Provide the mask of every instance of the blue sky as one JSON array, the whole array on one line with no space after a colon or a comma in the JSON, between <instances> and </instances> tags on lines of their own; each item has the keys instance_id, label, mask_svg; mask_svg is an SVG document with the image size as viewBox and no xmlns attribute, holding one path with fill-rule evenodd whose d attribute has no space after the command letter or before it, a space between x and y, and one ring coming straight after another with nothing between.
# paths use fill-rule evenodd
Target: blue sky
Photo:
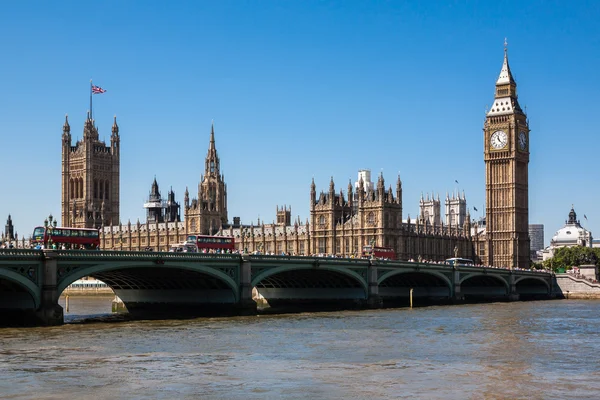
<instances>
[{"instance_id":1,"label":"blue sky","mask_svg":"<svg viewBox=\"0 0 600 400\"><path fill-rule=\"evenodd\" d=\"M121 136L121 219L146 221L143 206L155 175L164 195L171 186L182 203L186 185L195 198L214 118L217 149L228 188L229 218L240 216L243 223L274 220L277 205L291 205L293 217L309 217L309 187L313 176L318 190L326 190L333 175L337 192L356 180L358 169L370 168L375 178L382 170L387 186L394 183L399 172L403 182L404 217L417 215L420 193L464 190L474 218L482 215L485 199L482 126L502 63L504 38L508 37L510 66L518 85L520 105L526 107L530 122L530 223L545 223L545 243L564 222L573 203L583 224L600 238L596 157L600 140L595 122L600 103L600 39L598 2L520 1L423 2L417 1L197 1L5 2L1 3L0 126L2 157L0 216L2 224L10 212L18 232L27 235L50 214L60 216L61 128L67 113L74 139L80 139L89 102L89 79L108 91L94 98L94 115L101 137L109 140L113 115L117 115Z\"/></svg>"}]
</instances>

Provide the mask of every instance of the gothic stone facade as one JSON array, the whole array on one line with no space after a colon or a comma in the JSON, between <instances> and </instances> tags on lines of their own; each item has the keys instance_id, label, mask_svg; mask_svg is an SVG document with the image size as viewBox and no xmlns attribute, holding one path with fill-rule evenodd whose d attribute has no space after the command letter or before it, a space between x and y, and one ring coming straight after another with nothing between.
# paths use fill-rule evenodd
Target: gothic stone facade
<instances>
[{"instance_id":1,"label":"gothic stone facade","mask_svg":"<svg viewBox=\"0 0 600 400\"><path fill-rule=\"evenodd\" d=\"M477 251L485 264L503 267L529 268L528 191L529 136L528 118L519 105L515 81L511 73L508 61L507 51L505 46L504 60L496 86L494 103L487 113L484 125L484 154L486 178L486 228L484 233L475 237Z\"/></svg>"},{"instance_id":2,"label":"gothic stone facade","mask_svg":"<svg viewBox=\"0 0 600 400\"><path fill-rule=\"evenodd\" d=\"M331 178L328 193L322 192L317 196L314 180L311 185L310 194L310 221L302 225L298 220L293 225L280 223L264 224L257 226L229 226L219 231L220 235L234 237L238 250L243 251L281 254L312 255L333 255L345 257L360 257L364 246L369 245L393 248L399 259L418 259L438 261L454 256L456 247L459 256L471 258L473 252L470 236L470 228L468 220L463 227L436 225L402 220L402 184L398 177L395 194L391 186L386 191L383 175L378 178L376 190L365 184L360 176L356 193L349 183L346 195L341 191L336 193L334 182ZM291 213L291 209L283 208L278 213L278 221L290 221L282 213Z\"/></svg>"},{"instance_id":3,"label":"gothic stone facade","mask_svg":"<svg viewBox=\"0 0 600 400\"><path fill-rule=\"evenodd\" d=\"M99 140L98 129L88 113L84 126L83 139L79 141L73 146L67 117L63 126L62 143L62 180L61 225L80 228L99 228L104 224L119 224L119 192L120 144L119 129L115 117L109 146Z\"/></svg>"},{"instance_id":4,"label":"gothic stone facade","mask_svg":"<svg viewBox=\"0 0 600 400\"><path fill-rule=\"evenodd\" d=\"M114 124L110 150L93 146L97 143L97 132L88 117L83 143L71 148L67 122L63 131L63 220L77 226L98 226L98 220L114 223L104 229L101 246L106 249L145 249L166 250L172 244L180 242L189 234L213 234L234 237L238 251L299 254L333 254L341 256L361 255L363 246L370 245L394 248L400 259L423 259L440 261L456 254L488 265L527 267L529 254L528 221L528 183L529 137L528 119L517 102L516 83L512 77L505 52L504 62L497 82L494 105L487 114L484 126L484 157L486 172L486 228L477 229L471 237L470 220L466 207L458 195L445 205L453 211L446 216L446 225L438 218L432 218L423 212L415 221L402 219L402 184L399 177L394 191L391 186L386 190L383 176L379 177L376 187L360 179L355 189L350 184L345 196L341 190L338 194L332 178L328 191L317 194L313 180L310 190L310 220L302 224L298 219L292 224L289 217L291 209L278 209L277 224L241 225L238 217L229 225L227 214L227 192L216 149L212 129L204 174L198 187L198 197L190 202L187 188L184 203L184 222L114 225L118 219L118 128ZM89 164L96 153L116 155L117 165L106 160L105 168L89 176L95 169ZM93 197L95 181L108 183L110 188Z\"/></svg>"},{"instance_id":5,"label":"gothic stone facade","mask_svg":"<svg viewBox=\"0 0 600 400\"><path fill-rule=\"evenodd\" d=\"M174 193L170 190L167 202L163 205L156 179L153 183L148 201L145 205L147 212L147 221L143 223L116 224L103 226L101 230L101 248L116 250L141 250L168 251L171 246L185 241L188 234L203 234L207 235L216 234L227 221L227 189L224 181L224 177L220 172L220 162L215 143L214 124L211 129L208 153L205 159L205 170L198 187L198 196L190 201L188 189L186 187L184 202L184 221L180 221L179 212L179 205L175 202Z\"/></svg>"}]
</instances>

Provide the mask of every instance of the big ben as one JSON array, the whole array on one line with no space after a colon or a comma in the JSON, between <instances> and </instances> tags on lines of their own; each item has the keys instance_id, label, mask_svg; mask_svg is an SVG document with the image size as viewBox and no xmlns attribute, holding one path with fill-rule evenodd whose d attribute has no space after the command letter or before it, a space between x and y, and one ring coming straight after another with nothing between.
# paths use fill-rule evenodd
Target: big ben
<instances>
[{"instance_id":1,"label":"big ben","mask_svg":"<svg viewBox=\"0 0 600 400\"><path fill-rule=\"evenodd\" d=\"M487 113L484 128L484 157L486 170L486 250L483 262L489 265L512 268L529 268L528 205L528 183L529 143L530 133L527 117L518 103L517 87L509 66L506 43L505 44L503 64L496 85L494 102Z\"/></svg>"}]
</instances>

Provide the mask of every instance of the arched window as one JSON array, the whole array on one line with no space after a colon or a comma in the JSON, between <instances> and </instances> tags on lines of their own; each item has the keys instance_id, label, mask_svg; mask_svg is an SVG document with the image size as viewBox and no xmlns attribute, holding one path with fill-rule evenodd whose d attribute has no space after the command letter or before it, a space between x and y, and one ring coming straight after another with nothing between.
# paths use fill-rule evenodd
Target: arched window
<instances>
[{"instance_id":1,"label":"arched window","mask_svg":"<svg viewBox=\"0 0 600 400\"><path fill-rule=\"evenodd\" d=\"M109 198L109 192L110 194L109 187L109 181L107 180L106 179L105 184L104 198L108 200Z\"/></svg>"},{"instance_id":2,"label":"arched window","mask_svg":"<svg viewBox=\"0 0 600 400\"><path fill-rule=\"evenodd\" d=\"M104 198L104 181L100 181L99 184L99 189L97 198L102 199Z\"/></svg>"},{"instance_id":3,"label":"arched window","mask_svg":"<svg viewBox=\"0 0 600 400\"><path fill-rule=\"evenodd\" d=\"M455 213L453 209L451 209L450 212L450 223L451 225L455 225L456 223L455 219L456 219Z\"/></svg>"},{"instance_id":4,"label":"arched window","mask_svg":"<svg viewBox=\"0 0 600 400\"><path fill-rule=\"evenodd\" d=\"M74 185L74 180L72 179L71 178L69 182L70 190L70 199L73 199L74 197L75 190Z\"/></svg>"},{"instance_id":5,"label":"arched window","mask_svg":"<svg viewBox=\"0 0 600 400\"><path fill-rule=\"evenodd\" d=\"M325 224L325 216L321 215L319 218L319 224L320 226L324 226Z\"/></svg>"},{"instance_id":6,"label":"arched window","mask_svg":"<svg viewBox=\"0 0 600 400\"><path fill-rule=\"evenodd\" d=\"M96 179L94 179L94 191L93 196L95 199L98 198L98 180Z\"/></svg>"},{"instance_id":7,"label":"arched window","mask_svg":"<svg viewBox=\"0 0 600 400\"><path fill-rule=\"evenodd\" d=\"M195 233L196 231L196 221L195 219L191 219L190 224L190 233Z\"/></svg>"},{"instance_id":8,"label":"arched window","mask_svg":"<svg viewBox=\"0 0 600 400\"><path fill-rule=\"evenodd\" d=\"M79 178L79 198L83 198L84 194L83 185L83 178Z\"/></svg>"},{"instance_id":9,"label":"arched window","mask_svg":"<svg viewBox=\"0 0 600 400\"><path fill-rule=\"evenodd\" d=\"M373 225L375 222L375 217L374 212L369 212L369 214L367 216L367 223Z\"/></svg>"}]
</instances>

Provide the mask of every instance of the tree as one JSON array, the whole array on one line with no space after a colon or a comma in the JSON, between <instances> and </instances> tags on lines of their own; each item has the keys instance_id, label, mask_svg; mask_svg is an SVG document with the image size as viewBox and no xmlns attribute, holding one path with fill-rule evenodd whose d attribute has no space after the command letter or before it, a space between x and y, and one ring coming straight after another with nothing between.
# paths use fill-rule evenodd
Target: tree
<instances>
[{"instance_id":1,"label":"tree","mask_svg":"<svg viewBox=\"0 0 600 400\"><path fill-rule=\"evenodd\" d=\"M588 264L598 265L600 258L600 248L594 248L579 246L572 247L563 247L555 249L553 257L543 262L543 266L548 269L552 270L556 272L559 269L567 270L579 265Z\"/></svg>"}]
</instances>

